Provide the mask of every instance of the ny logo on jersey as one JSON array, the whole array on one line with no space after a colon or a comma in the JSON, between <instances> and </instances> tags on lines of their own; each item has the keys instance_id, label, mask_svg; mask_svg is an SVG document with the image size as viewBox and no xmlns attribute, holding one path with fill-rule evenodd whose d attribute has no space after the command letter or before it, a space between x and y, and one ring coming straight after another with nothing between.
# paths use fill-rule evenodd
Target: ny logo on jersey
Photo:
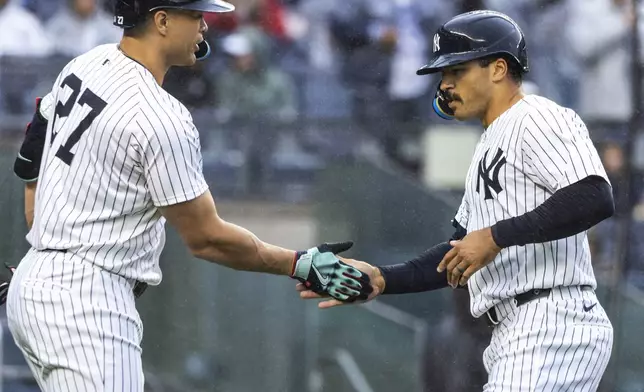
<instances>
[{"instance_id":1,"label":"ny logo on jersey","mask_svg":"<svg viewBox=\"0 0 644 392\"><path fill-rule=\"evenodd\" d=\"M488 200L493 198L491 190L495 191L497 195L503 190L499 182L499 173L501 169L506 163L506 159L503 155L503 151L498 147L496 154L488 166L486 166L488 154L490 150L486 151L478 166L478 173L476 187L476 192L479 193L481 182L485 192L485 199Z\"/></svg>"}]
</instances>

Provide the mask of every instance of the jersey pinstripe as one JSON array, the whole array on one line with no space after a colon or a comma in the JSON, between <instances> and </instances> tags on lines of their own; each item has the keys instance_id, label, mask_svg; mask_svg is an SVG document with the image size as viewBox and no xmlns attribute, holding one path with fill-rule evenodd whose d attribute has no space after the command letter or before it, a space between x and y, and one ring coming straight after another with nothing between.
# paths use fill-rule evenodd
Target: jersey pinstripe
<instances>
[{"instance_id":1,"label":"jersey pinstripe","mask_svg":"<svg viewBox=\"0 0 644 392\"><path fill-rule=\"evenodd\" d=\"M194 199L208 189L203 177L199 135L186 108L161 88L148 70L122 53L115 44L100 46L70 62L60 74L51 92L54 102L54 111L50 117L37 190L34 223L26 238L35 249L65 249L77 256L112 273L157 285L162 277L158 261L164 242L164 220L157 208Z\"/></svg>"},{"instance_id":2,"label":"jersey pinstripe","mask_svg":"<svg viewBox=\"0 0 644 392\"><path fill-rule=\"evenodd\" d=\"M561 391L584 392L596 391L610 359L613 343L613 328L603 308L599 303L594 291L590 287L570 286L552 289L549 298L538 299L518 307L506 306L507 312L493 331L491 341L483 355L483 363L489 375L488 381L483 388L483 392L536 391Z\"/></svg>"},{"instance_id":3,"label":"jersey pinstripe","mask_svg":"<svg viewBox=\"0 0 644 392\"><path fill-rule=\"evenodd\" d=\"M608 180L600 159L583 122L575 112L540 96L527 95L490 124L477 144L466 179L464 197L454 219L469 232L488 227L501 220L521 215L536 208L558 190L591 175L598 175ZM560 240L523 246L513 246L502 250L493 262L475 273L468 281L472 315L478 318L492 307L509 298L532 289L580 285L596 286L586 232Z\"/></svg>"},{"instance_id":4,"label":"jersey pinstripe","mask_svg":"<svg viewBox=\"0 0 644 392\"><path fill-rule=\"evenodd\" d=\"M7 315L9 328L18 346L22 351L41 390L48 392L60 391L79 392L91 391L104 392L112 391L143 392L145 380L142 369L141 346L143 326L136 308L131 283L127 279L90 264L69 253L32 250L22 260L10 285L7 303Z\"/></svg>"}]
</instances>

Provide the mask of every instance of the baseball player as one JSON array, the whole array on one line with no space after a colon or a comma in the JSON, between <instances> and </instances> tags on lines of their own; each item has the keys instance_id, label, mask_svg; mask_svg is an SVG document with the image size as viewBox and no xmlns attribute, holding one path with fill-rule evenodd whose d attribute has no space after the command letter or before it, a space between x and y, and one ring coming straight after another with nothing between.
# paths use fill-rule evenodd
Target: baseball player
<instances>
[{"instance_id":1,"label":"baseball player","mask_svg":"<svg viewBox=\"0 0 644 392\"><path fill-rule=\"evenodd\" d=\"M114 23L125 29L121 43L100 46L72 60L59 75L50 94L40 101L14 166L15 174L35 185L33 224L26 238L32 246L13 274L6 301L9 328L40 386L45 391L144 391L144 381L141 362L142 325L134 301L147 285L158 285L162 278L158 260L164 244L164 221L174 226L194 256L235 269L285 275L296 279L315 291L345 301L357 300L370 286L366 275L342 262L334 255L351 247L351 243L324 244L304 251L294 251L263 242L250 232L220 218L203 175L198 132L187 109L160 87L170 66L190 66L211 52L203 36L207 29L202 15L207 12L229 12L235 8L222 0L120 0L116 2Z\"/></svg>"},{"instance_id":2,"label":"baseball player","mask_svg":"<svg viewBox=\"0 0 644 392\"><path fill-rule=\"evenodd\" d=\"M493 328L491 341L482 358L489 377L483 391L595 391L607 366L613 342L613 327L595 294L596 285L586 233L587 229L612 215L614 210L611 187L584 123L575 112L540 96L523 94L521 88L522 77L529 70L525 39L518 25L506 15L489 11L476 11L456 16L439 28L433 39L433 55L429 63L416 72L420 75L440 72L442 76L433 107L442 118L462 120L479 119L484 129L465 180L465 192L453 222L455 233L449 241L438 244L412 260L403 263L379 267L353 260L347 262L370 274L374 290L368 300L380 294L397 294L435 290L448 286L469 289L471 314L475 317L486 317ZM321 297L298 284L303 299ZM330 298L318 306L325 308L342 305Z\"/></svg>"}]
</instances>

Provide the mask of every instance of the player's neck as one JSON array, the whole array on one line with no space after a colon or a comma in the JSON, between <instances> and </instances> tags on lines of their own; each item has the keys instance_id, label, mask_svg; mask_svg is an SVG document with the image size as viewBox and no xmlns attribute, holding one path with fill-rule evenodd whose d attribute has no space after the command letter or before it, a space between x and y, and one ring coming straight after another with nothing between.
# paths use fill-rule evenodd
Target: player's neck
<instances>
[{"instance_id":1,"label":"player's neck","mask_svg":"<svg viewBox=\"0 0 644 392\"><path fill-rule=\"evenodd\" d=\"M496 97L493 97L481 121L484 128L487 129L490 124L524 97L524 95L520 88L515 88L510 90L505 94L496 94Z\"/></svg>"},{"instance_id":2,"label":"player's neck","mask_svg":"<svg viewBox=\"0 0 644 392\"><path fill-rule=\"evenodd\" d=\"M164 60L164 58L154 46L140 40L128 37L123 37L119 45L119 48L124 55L140 64L150 72L160 86L163 84L164 78L169 68Z\"/></svg>"}]
</instances>

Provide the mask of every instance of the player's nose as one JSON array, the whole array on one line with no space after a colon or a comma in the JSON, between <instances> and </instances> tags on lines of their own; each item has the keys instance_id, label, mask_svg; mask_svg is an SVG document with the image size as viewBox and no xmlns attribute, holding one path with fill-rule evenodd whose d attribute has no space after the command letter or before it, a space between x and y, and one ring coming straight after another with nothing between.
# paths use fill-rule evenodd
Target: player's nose
<instances>
[{"instance_id":1,"label":"player's nose","mask_svg":"<svg viewBox=\"0 0 644 392\"><path fill-rule=\"evenodd\" d=\"M208 25L204 18L201 19L200 33L204 34L205 33L208 31Z\"/></svg>"},{"instance_id":2,"label":"player's nose","mask_svg":"<svg viewBox=\"0 0 644 392\"><path fill-rule=\"evenodd\" d=\"M454 84L448 80L447 81L444 77L441 81L439 86L440 90L445 91L447 91L454 88Z\"/></svg>"}]
</instances>

